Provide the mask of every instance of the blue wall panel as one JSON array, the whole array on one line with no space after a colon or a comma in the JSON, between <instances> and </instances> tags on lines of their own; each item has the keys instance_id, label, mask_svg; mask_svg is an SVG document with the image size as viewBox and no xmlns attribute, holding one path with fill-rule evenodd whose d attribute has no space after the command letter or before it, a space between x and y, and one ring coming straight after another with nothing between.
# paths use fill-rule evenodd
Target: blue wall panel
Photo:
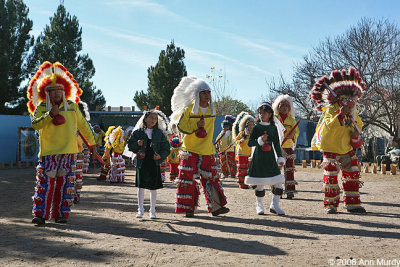
<instances>
[{"instance_id":1,"label":"blue wall panel","mask_svg":"<svg viewBox=\"0 0 400 267\"><path fill-rule=\"evenodd\" d=\"M31 121L29 116L13 115L0 115L0 126L1 124L0 133L0 150L1 148L0 157L0 162L4 162L7 163L12 160L15 164L17 159L18 135L18 127L31 127Z\"/></svg>"}]
</instances>

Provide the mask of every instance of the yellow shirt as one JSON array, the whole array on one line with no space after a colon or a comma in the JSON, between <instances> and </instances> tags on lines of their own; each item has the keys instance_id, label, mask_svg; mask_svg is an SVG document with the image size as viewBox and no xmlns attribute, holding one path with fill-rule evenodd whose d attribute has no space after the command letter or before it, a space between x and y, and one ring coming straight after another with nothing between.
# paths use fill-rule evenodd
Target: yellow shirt
<instances>
[{"instance_id":1,"label":"yellow shirt","mask_svg":"<svg viewBox=\"0 0 400 267\"><path fill-rule=\"evenodd\" d=\"M284 126L286 130L284 134L284 139L286 138L289 133L296 124L297 123L295 119L295 118L287 116L285 120L283 122L281 117L278 113L278 115L275 115L278 119ZM290 139L286 140L284 144L283 143L282 148L293 148L293 146L296 142L297 139L299 135L299 127L295 127L297 128L291 133L294 135L294 139Z\"/></svg>"},{"instance_id":2,"label":"yellow shirt","mask_svg":"<svg viewBox=\"0 0 400 267\"><path fill-rule=\"evenodd\" d=\"M124 141L120 143L114 147L113 146L113 151L117 153L122 154L124 152L126 143L125 141Z\"/></svg>"},{"instance_id":3,"label":"yellow shirt","mask_svg":"<svg viewBox=\"0 0 400 267\"><path fill-rule=\"evenodd\" d=\"M234 152L235 150L235 149L234 145L230 145L233 143L232 136L230 133L227 137L222 131L218 136L217 138L218 140L223 133L226 136L224 136L219 140L217 144L219 148L219 152Z\"/></svg>"},{"instance_id":4,"label":"yellow shirt","mask_svg":"<svg viewBox=\"0 0 400 267\"><path fill-rule=\"evenodd\" d=\"M174 163L179 163L179 151L182 149L179 147L175 148L171 147L170 152L170 153L167 158L167 162Z\"/></svg>"},{"instance_id":5,"label":"yellow shirt","mask_svg":"<svg viewBox=\"0 0 400 267\"><path fill-rule=\"evenodd\" d=\"M184 134L183 141L182 150L191 152L202 155L211 155L216 153L215 148L213 144L213 139L215 116L211 116L210 108L209 106L205 115L202 112L200 108L198 114L192 114L193 103L187 107L184 110L177 125L179 130ZM208 134L205 138L199 138L195 135L195 131L198 129L197 124L201 117L201 115L204 115L205 127L204 127Z\"/></svg>"},{"instance_id":6,"label":"yellow shirt","mask_svg":"<svg viewBox=\"0 0 400 267\"><path fill-rule=\"evenodd\" d=\"M102 130L101 129L99 133L95 133L95 138L97 146L100 147L102 146L104 137L105 137L105 132Z\"/></svg>"},{"instance_id":7,"label":"yellow shirt","mask_svg":"<svg viewBox=\"0 0 400 267\"><path fill-rule=\"evenodd\" d=\"M236 155L239 156L250 156L252 151L252 148L248 146L249 135L242 141L242 133L240 133L236 138Z\"/></svg>"},{"instance_id":8,"label":"yellow shirt","mask_svg":"<svg viewBox=\"0 0 400 267\"><path fill-rule=\"evenodd\" d=\"M52 119L47 110L46 112L46 103L42 102L36 109L32 119L32 126L35 130L39 130L39 157L48 155L61 154L74 154L79 152L78 145L76 139L77 130L79 129L82 135L83 135L90 145L95 145L94 133L86 120L75 103L68 101L68 107L67 111L64 111L64 104L60 103L59 112L66 120L64 124L56 126L52 123Z\"/></svg>"},{"instance_id":9,"label":"yellow shirt","mask_svg":"<svg viewBox=\"0 0 400 267\"><path fill-rule=\"evenodd\" d=\"M78 133L77 138L77 140L78 150L80 154L84 149L83 142L80 136L79 135Z\"/></svg>"},{"instance_id":10,"label":"yellow shirt","mask_svg":"<svg viewBox=\"0 0 400 267\"><path fill-rule=\"evenodd\" d=\"M338 118L339 112L336 112L339 110L339 106L336 104L327 107L324 114L324 121L321 125L321 134L320 132L321 140L321 145L320 149L324 152L330 152L340 154L345 154L354 149L351 145L351 134L354 130L352 125L346 126L344 121L342 126ZM358 116L358 112L357 110L355 120L359 128L361 130L363 124L360 117Z\"/></svg>"}]
</instances>

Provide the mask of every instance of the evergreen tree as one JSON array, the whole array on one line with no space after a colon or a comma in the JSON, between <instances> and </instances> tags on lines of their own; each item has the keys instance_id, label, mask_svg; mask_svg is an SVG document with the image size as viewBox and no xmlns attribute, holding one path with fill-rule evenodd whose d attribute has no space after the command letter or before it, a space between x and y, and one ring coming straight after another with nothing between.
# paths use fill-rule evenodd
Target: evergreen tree
<instances>
[{"instance_id":1,"label":"evergreen tree","mask_svg":"<svg viewBox=\"0 0 400 267\"><path fill-rule=\"evenodd\" d=\"M162 50L159 56L159 59L157 64L148 68L148 88L146 94L144 91L136 92L133 100L142 111L144 106L148 106L149 108L153 108L158 105L163 112L168 116L172 113L171 106L171 100L174 89L179 83L182 77L187 76L187 73L185 65L183 61L185 54L184 50L175 46L174 41L171 41L166 50Z\"/></svg>"},{"instance_id":2,"label":"evergreen tree","mask_svg":"<svg viewBox=\"0 0 400 267\"><path fill-rule=\"evenodd\" d=\"M24 92L20 87L21 82L27 78L26 65L26 60L27 54L34 41L33 37L28 33L31 31L33 23L28 17L29 10L22 0L0 0L0 114L21 114L26 107L22 110L15 108L16 104L23 98Z\"/></svg>"},{"instance_id":3,"label":"evergreen tree","mask_svg":"<svg viewBox=\"0 0 400 267\"><path fill-rule=\"evenodd\" d=\"M95 75L95 69L92 61L88 55L81 53L82 49L82 31L76 16L72 16L68 13L63 5L59 5L57 11L50 20L50 25L46 25L44 32L40 34L36 41L34 48L29 60L29 68L32 76L41 64L45 61L49 61L53 63L58 61L65 66L74 77L83 92L81 99L87 103L90 110L95 110L96 106L102 109L105 107L105 99L100 90L96 88L90 80Z\"/></svg>"}]
</instances>

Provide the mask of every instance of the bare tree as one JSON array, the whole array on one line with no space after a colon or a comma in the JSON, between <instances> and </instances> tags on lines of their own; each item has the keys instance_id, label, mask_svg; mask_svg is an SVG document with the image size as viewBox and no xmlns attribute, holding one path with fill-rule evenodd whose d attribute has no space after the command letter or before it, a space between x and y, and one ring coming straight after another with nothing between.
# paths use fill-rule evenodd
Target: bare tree
<instances>
[{"instance_id":1,"label":"bare tree","mask_svg":"<svg viewBox=\"0 0 400 267\"><path fill-rule=\"evenodd\" d=\"M248 106L248 105L239 100L233 99L231 96L235 95L233 89L229 85L229 80L227 80L225 70L223 69L216 69L215 67L211 67L210 74L206 74L207 81L213 89L212 96L213 96L213 100L215 104L216 114L219 115L234 115L234 116L238 114L242 111L253 112Z\"/></svg>"},{"instance_id":2,"label":"bare tree","mask_svg":"<svg viewBox=\"0 0 400 267\"><path fill-rule=\"evenodd\" d=\"M271 93L276 94L287 93L293 97L300 117L311 118L317 115L312 109L312 103L308 95L315 81L322 76L329 74L332 70L353 67L357 69L366 85L366 91L360 100L360 104L364 107L361 116L364 122L364 128L373 125L394 136L398 136L399 132L398 126L400 107L399 101L400 95L400 30L397 25L387 20L376 20L364 18L357 24L343 34L334 38L327 38L304 57L302 62L294 66L294 73L290 81L286 81L281 76L279 82L272 81L267 84Z\"/></svg>"}]
</instances>

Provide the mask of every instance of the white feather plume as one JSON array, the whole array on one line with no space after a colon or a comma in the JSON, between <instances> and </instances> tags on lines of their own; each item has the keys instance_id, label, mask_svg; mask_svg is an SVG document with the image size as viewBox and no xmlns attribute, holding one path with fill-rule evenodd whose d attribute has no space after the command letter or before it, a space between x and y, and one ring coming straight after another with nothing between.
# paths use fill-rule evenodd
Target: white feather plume
<instances>
[{"instance_id":1,"label":"white feather plume","mask_svg":"<svg viewBox=\"0 0 400 267\"><path fill-rule=\"evenodd\" d=\"M193 76L183 77L181 81L175 89L173 95L171 99L171 105L172 113L170 117L171 119L171 123L177 124L184 109L192 103L194 102L192 112L197 114L199 110L199 92L206 90L211 91L210 87L204 80L197 78ZM210 109L211 115L215 115L215 108L211 97L210 105Z\"/></svg>"},{"instance_id":2,"label":"white feather plume","mask_svg":"<svg viewBox=\"0 0 400 267\"><path fill-rule=\"evenodd\" d=\"M275 114L279 114L279 105L282 101L286 101L288 102L290 106L290 110L288 116L294 118L295 116L294 108L293 106L293 102L291 98L288 94L284 94L286 95L279 95L275 100L272 105L272 108Z\"/></svg>"},{"instance_id":3,"label":"white feather plume","mask_svg":"<svg viewBox=\"0 0 400 267\"><path fill-rule=\"evenodd\" d=\"M35 82L32 87L32 102L35 106L36 108L39 104L40 106L41 101L39 99L39 94L38 89L44 78L52 74L52 67L50 66L46 68L45 68L39 76Z\"/></svg>"},{"instance_id":4,"label":"white feather plume","mask_svg":"<svg viewBox=\"0 0 400 267\"><path fill-rule=\"evenodd\" d=\"M87 103L82 101L79 101L79 104L81 104L83 108L83 114L87 121L90 121L90 115Z\"/></svg>"},{"instance_id":5,"label":"white feather plume","mask_svg":"<svg viewBox=\"0 0 400 267\"><path fill-rule=\"evenodd\" d=\"M197 78L193 76L188 76L190 77L183 77L178 85L174 90L173 97L172 95L171 101L171 105L172 113L170 117L172 123L178 123L180 117L184 109L185 108L192 103L196 96L196 91L191 89L190 84L194 82Z\"/></svg>"}]
</instances>

